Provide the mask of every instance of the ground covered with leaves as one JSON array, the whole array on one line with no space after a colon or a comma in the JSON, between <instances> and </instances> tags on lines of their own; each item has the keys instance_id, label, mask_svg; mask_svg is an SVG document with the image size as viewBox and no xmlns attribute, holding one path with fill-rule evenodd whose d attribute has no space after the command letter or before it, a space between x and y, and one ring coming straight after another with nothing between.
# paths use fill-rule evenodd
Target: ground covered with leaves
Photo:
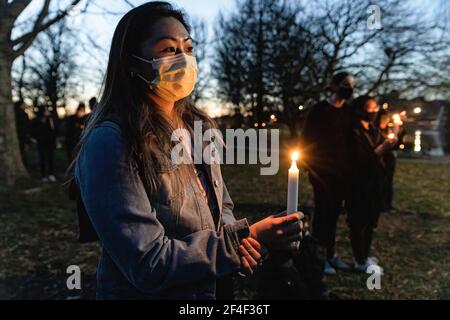
<instances>
[{"instance_id":1,"label":"ground covered with leaves","mask_svg":"<svg viewBox=\"0 0 450 320\"><path fill-rule=\"evenodd\" d=\"M381 290L369 291L366 286L366 276L353 273L342 273L325 279L334 299L450 299L450 164L401 160L398 164L395 186L395 202L398 212L382 215L374 241L373 254L377 256L385 270ZM2 224L0 231L0 299L61 299L76 298L91 299L95 297L95 274L100 247L96 244L82 245L77 243L77 221L74 203L68 200L67 191L59 184L43 185L35 180L25 180L12 189L0 189L0 217ZM254 220L282 209L286 203L287 169L283 166L277 176L260 176L258 166L226 166L224 170L225 180L236 206L236 215ZM346 260L352 261L345 218L341 216L337 240L338 253ZM82 292L69 292L66 287L66 268L71 265L78 265L82 271ZM256 286L254 278L250 277L236 282L236 296L240 299L252 298ZM300 190L300 202L305 211L312 211L312 191L303 173Z\"/></svg>"}]
</instances>

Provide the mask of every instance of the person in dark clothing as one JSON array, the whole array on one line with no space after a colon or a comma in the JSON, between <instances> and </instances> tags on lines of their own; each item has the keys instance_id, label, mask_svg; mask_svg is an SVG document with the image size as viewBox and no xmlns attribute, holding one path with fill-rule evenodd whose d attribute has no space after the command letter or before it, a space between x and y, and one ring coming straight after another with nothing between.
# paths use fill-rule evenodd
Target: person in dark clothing
<instances>
[{"instance_id":1,"label":"person in dark clothing","mask_svg":"<svg viewBox=\"0 0 450 320\"><path fill-rule=\"evenodd\" d=\"M347 102L352 96L355 85L355 81L351 74L344 72L334 75L329 88L332 94L326 99L313 106L307 118L303 131L302 140L304 159L304 164L314 191L315 210L312 225L312 235L326 248L328 261L325 265L325 274L336 274L336 269L349 269L348 265L339 259L335 254L335 240L337 220L342 210L344 201L346 197L348 188L348 176L350 171L348 145L351 133L351 114Z\"/></svg>"},{"instance_id":2,"label":"person in dark clothing","mask_svg":"<svg viewBox=\"0 0 450 320\"><path fill-rule=\"evenodd\" d=\"M98 101L96 97L92 97L89 101L89 105L91 112L93 112L98 103Z\"/></svg>"},{"instance_id":3,"label":"person in dark clothing","mask_svg":"<svg viewBox=\"0 0 450 320\"><path fill-rule=\"evenodd\" d=\"M39 109L37 116L32 122L31 128L32 136L37 142L37 146L42 180L44 183L51 182L56 182L56 178L54 174L54 152L56 148L56 132L53 118L48 110L44 107Z\"/></svg>"},{"instance_id":4,"label":"person in dark clothing","mask_svg":"<svg viewBox=\"0 0 450 320\"><path fill-rule=\"evenodd\" d=\"M28 143L29 145L30 139L30 121L28 115L24 109L26 105L22 99L14 104L15 110L15 114L16 126L18 137L21 156L24 165L27 166L26 151L26 147Z\"/></svg>"},{"instance_id":5,"label":"person in dark clothing","mask_svg":"<svg viewBox=\"0 0 450 320\"><path fill-rule=\"evenodd\" d=\"M376 266L378 271L382 273L382 269L377 265L378 259L369 257L374 227L376 227L381 207L381 193L383 173L383 167L382 158L386 152L390 151L396 140L389 140L384 138L379 128L375 125L375 121L379 108L377 102L369 96L361 96L353 101L352 108L354 115L352 130L353 133L351 146L352 162L352 173L350 177L350 190L346 205L348 215L347 220L350 230L350 239L355 261L355 270L363 272L373 272L367 269L371 266Z\"/></svg>"},{"instance_id":6,"label":"person in dark clothing","mask_svg":"<svg viewBox=\"0 0 450 320\"><path fill-rule=\"evenodd\" d=\"M65 137L67 155L69 159L69 161L73 161L74 151L75 148L79 142L82 132L85 126L86 116L86 109L85 104L81 102L79 105L75 114L67 118L66 127L66 139Z\"/></svg>"},{"instance_id":7,"label":"person in dark clothing","mask_svg":"<svg viewBox=\"0 0 450 320\"><path fill-rule=\"evenodd\" d=\"M405 131L402 126L398 135L397 142L393 147L392 150L387 151L383 156L382 160L384 164L383 178L382 197L382 206L381 210L384 212L387 212L395 210L393 203L393 183L396 166L397 155L396 151L403 142L403 139L405 135ZM376 125L380 130L385 139L387 139L389 134L393 132L389 127L389 113L385 110L380 110L377 119Z\"/></svg>"}]
</instances>

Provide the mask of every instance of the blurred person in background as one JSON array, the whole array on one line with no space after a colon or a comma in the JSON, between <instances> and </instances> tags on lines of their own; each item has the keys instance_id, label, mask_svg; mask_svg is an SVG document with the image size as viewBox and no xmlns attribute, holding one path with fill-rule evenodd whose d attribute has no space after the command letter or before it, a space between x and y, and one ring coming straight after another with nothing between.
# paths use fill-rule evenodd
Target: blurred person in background
<instances>
[{"instance_id":1,"label":"blurred person in background","mask_svg":"<svg viewBox=\"0 0 450 320\"><path fill-rule=\"evenodd\" d=\"M20 151L23 163L28 168L28 164L26 154L26 147L30 142L30 120L28 115L25 111L26 105L22 99L14 104L15 116L17 133L19 142Z\"/></svg>"},{"instance_id":2,"label":"blurred person in background","mask_svg":"<svg viewBox=\"0 0 450 320\"><path fill-rule=\"evenodd\" d=\"M74 115L70 116L66 119L66 137L65 135L66 150L69 161L72 161L74 156L74 151L80 140L81 134L85 127L86 115L86 108L84 103L80 102L76 112Z\"/></svg>"},{"instance_id":3,"label":"blurred person in background","mask_svg":"<svg viewBox=\"0 0 450 320\"><path fill-rule=\"evenodd\" d=\"M406 133L403 126L401 126L398 136L397 141L394 145L391 150L385 152L382 158L383 163L384 167L383 174L382 197L382 212L391 212L395 211L393 204L394 190L393 188L397 157L397 151L403 142L404 137ZM381 109L378 115L377 119L376 124L380 130L384 138L387 139L392 132L389 127L390 120L390 116L388 111Z\"/></svg>"},{"instance_id":4,"label":"blurred person in background","mask_svg":"<svg viewBox=\"0 0 450 320\"><path fill-rule=\"evenodd\" d=\"M54 155L56 148L56 131L54 121L50 112L46 107L39 107L36 117L31 124L31 136L36 140L42 182L46 183L51 182L56 182L56 178L54 174Z\"/></svg>"},{"instance_id":5,"label":"blurred person in background","mask_svg":"<svg viewBox=\"0 0 450 320\"><path fill-rule=\"evenodd\" d=\"M355 85L355 80L351 74L346 72L342 72L334 75L328 88L330 93L326 99L313 106L306 120L302 136L304 164L314 191L315 210L312 222L312 235L327 249L327 261L325 265L325 273L329 275L336 275L336 269L349 270L350 266L337 257L335 250L335 240L338 217L343 210L343 205L348 193L349 176L351 169L349 158L350 157L349 144L351 133L351 113L347 102L351 99Z\"/></svg>"},{"instance_id":6,"label":"blurred person in background","mask_svg":"<svg viewBox=\"0 0 450 320\"><path fill-rule=\"evenodd\" d=\"M383 166L383 156L391 150L396 141L387 139L382 134L375 122L380 108L375 99L367 95L356 98L351 105L353 116L351 151L352 159L352 169L350 179L350 189L348 200L346 204L347 212L347 220L350 230L350 239L355 261L354 267L357 271L370 273L369 266L376 266L381 274L383 270L378 265L378 259L374 257L369 257L374 230L377 225L382 203Z\"/></svg>"},{"instance_id":7,"label":"blurred person in background","mask_svg":"<svg viewBox=\"0 0 450 320\"><path fill-rule=\"evenodd\" d=\"M96 97L92 97L89 101L89 107L91 112L92 112L95 110L95 106L96 107L98 102Z\"/></svg>"}]
</instances>

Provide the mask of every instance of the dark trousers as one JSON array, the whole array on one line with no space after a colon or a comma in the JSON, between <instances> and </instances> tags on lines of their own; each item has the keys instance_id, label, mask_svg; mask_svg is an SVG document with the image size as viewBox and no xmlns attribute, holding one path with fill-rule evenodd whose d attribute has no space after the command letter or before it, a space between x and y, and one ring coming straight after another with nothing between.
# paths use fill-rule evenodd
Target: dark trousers
<instances>
[{"instance_id":1,"label":"dark trousers","mask_svg":"<svg viewBox=\"0 0 450 320\"><path fill-rule=\"evenodd\" d=\"M21 157L23 163L25 167L28 167L27 159L26 154L26 143L24 138L20 138L19 136L19 145Z\"/></svg>"},{"instance_id":2,"label":"dark trousers","mask_svg":"<svg viewBox=\"0 0 450 320\"><path fill-rule=\"evenodd\" d=\"M382 202L383 210L388 210L393 208L393 192L394 194L393 187L395 170L396 164L394 160L394 162L389 164L391 165L385 169L384 174L383 184L382 195L383 197Z\"/></svg>"},{"instance_id":3,"label":"dark trousers","mask_svg":"<svg viewBox=\"0 0 450 320\"><path fill-rule=\"evenodd\" d=\"M350 240L355 261L360 264L364 264L369 256L372 240L374 230L377 226L380 213L380 199L379 184L376 179L366 178L352 185L350 195L346 204L347 214L347 221L350 231Z\"/></svg>"},{"instance_id":4,"label":"dark trousers","mask_svg":"<svg viewBox=\"0 0 450 320\"><path fill-rule=\"evenodd\" d=\"M335 241L337 224L338 218L343 209L343 203L346 197L348 187L344 181L323 181L319 182L312 179L311 181L314 189L314 195L315 209L312 224L312 236L317 239L320 244L326 248L328 260L335 256Z\"/></svg>"},{"instance_id":5,"label":"dark trousers","mask_svg":"<svg viewBox=\"0 0 450 320\"><path fill-rule=\"evenodd\" d=\"M50 144L38 143L38 152L40 169L42 177L46 177L54 174L54 156L55 146L54 144Z\"/></svg>"},{"instance_id":6,"label":"dark trousers","mask_svg":"<svg viewBox=\"0 0 450 320\"><path fill-rule=\"evenodd\" d=\"M364 264L369 256L373 235L373 225L360 226L356 225L357 226L350 225L350 239L354 257L356 262L360 264Z\"/></svg>"}]
</instances>

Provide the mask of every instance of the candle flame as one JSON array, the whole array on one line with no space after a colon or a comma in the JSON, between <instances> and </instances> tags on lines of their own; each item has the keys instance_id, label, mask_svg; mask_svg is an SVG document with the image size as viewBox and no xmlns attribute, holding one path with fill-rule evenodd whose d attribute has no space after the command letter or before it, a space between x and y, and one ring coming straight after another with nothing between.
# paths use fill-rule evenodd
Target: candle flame
<instances>
[{"instance_id":1,"label":"candle flame","mask_svg":"<svg viewBox=\"0 0 450 320\"><path fill-rule=\"evenodd\" d=\"M295 161L299 160L300 156L300 153L297 151L296 151L294 152L293 152L291 157L292 159L292 161L297 162Z\"/></svg>"},{"instance_id":2,"label":"candle flame","mask_svg":"<svg viewBox=\"0 0 450 320\"><path fill-rule=\"evenodd\" d=\"M394 114L393 116L393 120L395 124L400 125L404 124L403 123L401 119L401 116L398 114Z\"/></svg>"}]
</instances>

